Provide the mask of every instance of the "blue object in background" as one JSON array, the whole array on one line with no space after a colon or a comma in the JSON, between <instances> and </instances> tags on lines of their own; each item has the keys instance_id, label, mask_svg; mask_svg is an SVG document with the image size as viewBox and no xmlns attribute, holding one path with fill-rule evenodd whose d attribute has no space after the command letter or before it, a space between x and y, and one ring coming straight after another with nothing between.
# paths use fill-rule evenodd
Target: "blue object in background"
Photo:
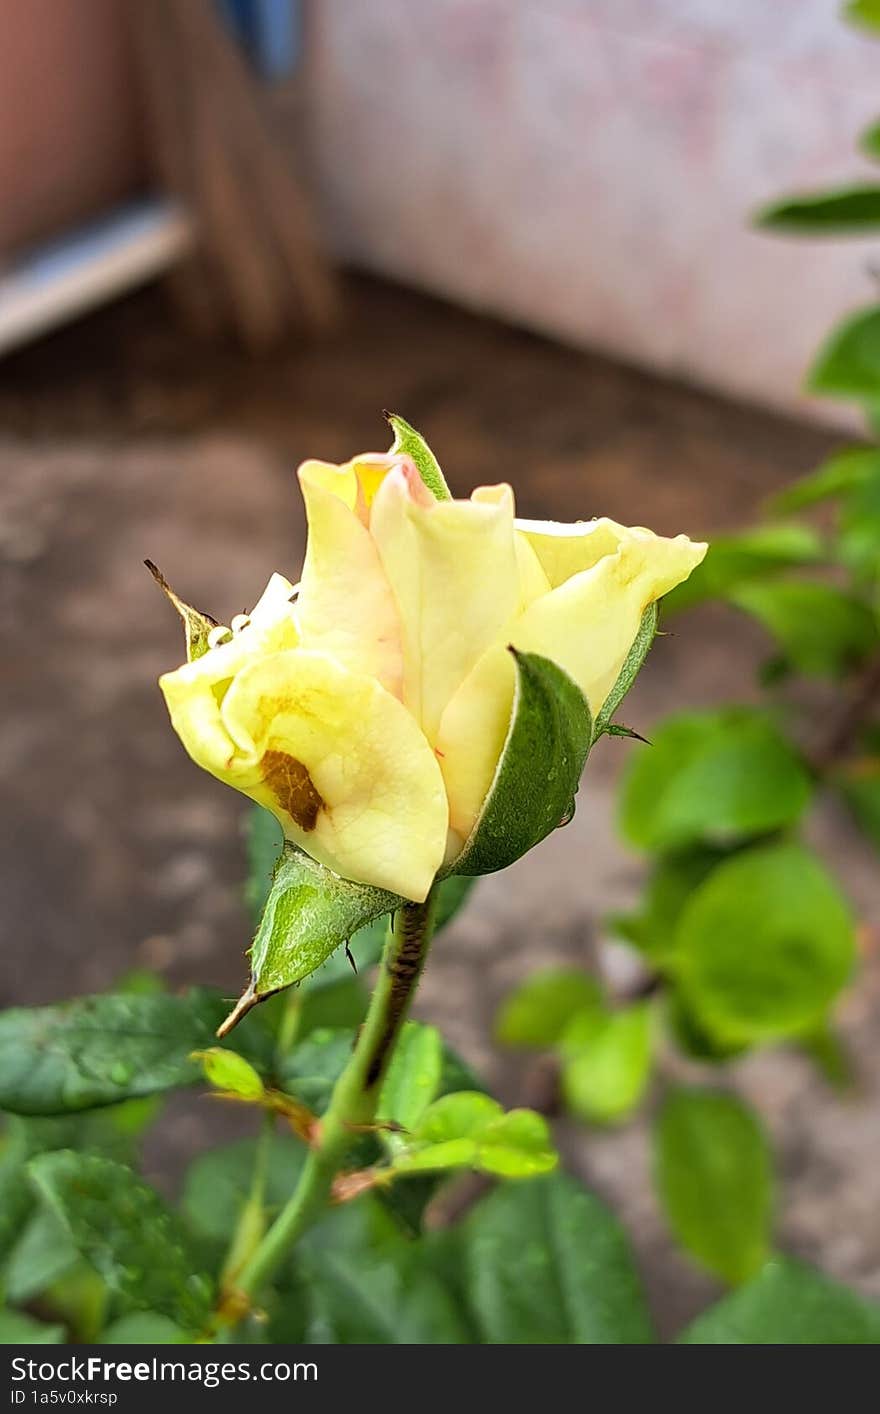
<instances>
[{"instance_id":1,"label":"blue object in background","mask_svg":"<svg viewBox=\"0 0 880 1414\"><path fill-rule=\"evenodd\" d=\"M261 75L274 82L289 76L295 68L299 58L301 43L301 0L219 0L220 8L227 23Z\"/></svg>"}]
</instances>

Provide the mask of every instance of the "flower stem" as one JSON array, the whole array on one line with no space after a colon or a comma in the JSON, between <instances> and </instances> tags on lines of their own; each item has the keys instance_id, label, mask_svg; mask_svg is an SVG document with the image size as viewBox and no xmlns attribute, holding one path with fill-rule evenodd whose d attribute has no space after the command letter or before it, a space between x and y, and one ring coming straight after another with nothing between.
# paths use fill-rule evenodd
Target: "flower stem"
<instances>
[{"instance_id":1,"label":"flower stem","mask_svg":"<svg viewBox=\"0 0 880 1414\"><path fill-rule=\"evenodd\" d=\"M333 1179L343 1164L357 1129L374 1121L381 1084L420 975L433 929L434 894L423 904L405 904L397 911L371 1001L352 1056L335 1086L330 1104L321 1121L319 1141L310 1153L292 1196L238 1275L234 1289L220 1313L220 1321L235 1321L245 1312L302 1233L317 1219L329 1200Z\"/></svg>"}]
</instances>

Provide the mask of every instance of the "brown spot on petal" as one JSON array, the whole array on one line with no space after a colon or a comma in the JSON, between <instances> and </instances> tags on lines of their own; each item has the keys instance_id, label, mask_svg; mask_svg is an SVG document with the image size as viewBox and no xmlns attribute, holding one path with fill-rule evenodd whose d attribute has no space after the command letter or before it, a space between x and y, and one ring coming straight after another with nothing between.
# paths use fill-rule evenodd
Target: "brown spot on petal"
<instances>
[{"instance_id":1,"label":"brown spot on petal","mask_svg":"<svg viewBox=\"0 0 880 1414\"><path fill-rule=\"evenodd\" d=\"M325 803L314 785L307 769L299 760L282 751L268 750L263 757L263 780L283 810L288 813L301 829L308 832L315 828L318 815Z\"/></svg>"}]
</instances>

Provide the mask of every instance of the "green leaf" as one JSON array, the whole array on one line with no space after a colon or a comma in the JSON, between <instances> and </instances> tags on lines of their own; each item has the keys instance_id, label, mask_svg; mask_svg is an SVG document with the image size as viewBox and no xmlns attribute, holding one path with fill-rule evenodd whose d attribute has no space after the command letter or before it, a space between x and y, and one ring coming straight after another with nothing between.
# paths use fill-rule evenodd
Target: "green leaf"
<instances>
[{"instance_id":1,"label":"green leaf","mask_svg":"<svg viewBox=\"0 0 880 1414\"><path fill-rule=\"evenodd\" d=\"M272 890L272 880L283 846L283 836L276 818L261 806L254 806L247 815L248 880L246 886L246 899L256 928ZM384 913L356 931L349 940L351 955L361 973L379 959L387 936L388 918ZM467 900L476 880L463 876L452 876L438 884L435 917L435 935L450 923ZM341 982L349 982L353 973L344 949L338 946L305 981L310 1009L316 992L325 988L335 988ZM336 1017L320 1015L318 1025L346 1025L353 1014L347 1004L345 1012Z\"/></svg>"},{"instance_id":2,"label":"green leaf","mask_svg":"<svg viewBox=\"0 0 880 1414\"><path fill-rule=\"evenodd\" d=\"M880 478L880 448L855 446L845 448L834 454L815 471L799 479L776 495L769 504L775 513L787 513L803 510L823 501L848 495L867 481Z\"/></svg>"},{"instance_id":3,"label":"green leaf","mask_svg":"<svg viewBox=\"0 0 880 1414\"><path fill-rule=\"evenodd\" d=\"M875 616L862 601L829 584L806 581L743 584L729 593L730 602L762 623L794 666L802 673L833 677L841 676L862 662L877 647L878 633Z\"/></svg>"},{"instance_id":4,"label":"green leaf","mask_svg":"<svg viewBox=\"0 0 880 1414\"><path fill-rule=\"evenodd\" d=\"M451 494L438 461L429 447L423 436L399 415L388 413L386 417L394 433L394 440L390 449L390 454L401 454L409 456L415 464L425 485L439 501L451 499Z\"/></svg>"},{"instance_id":5,"label":"green leaf","mask_svg":"<svg viewBox=\"0 0 880 1414\"><path fill-rule=\"evenodd\" d=\"M189 1228L198 1238L225 1251L250 1191L256 1152L256 1141L248 1139L230 1143L205 1152L195 1159L186 1172L181 1201L181 1210ZM266 1171L265 1205L270 1215L274 1215L286 1201L295 1186L306 1155L305 1147L288 1134L278 1132L273 1135Z\"/></svg>"},{"instance_id":6,"label":"green leaf","mask_svg":"<svg viewBox=\"0 0 880 1414\"><path fill-rule=\"evenodd\" d=\"M619 826L628 843L647 850L673 850L699 843L723 845L792 825L802 814L812 798L812 783L806 768L768 715L749 708L729 708L719 711L684 714L668 719L655 734L651 748L630 757L619 800Z\"/></svg>"},{"instance_id":7,"label":"green leaf","mask_svg":"<svg viewBox=\"0 0 880 1414\"><path fill-rule=\"evenodd\" d=\"M65 1343L65 1332L62 1326L45 1324L19 1312L0 1308L0 1344L9 1345L26 1345L42 1343L52 1344Z\"/></svg>"},{"instance_id":8,"label":"green leaf","mask_svg":"<svg viewBox=\"0 0 880 1414\"><path fill-rule=\"evenodd\" d=\"M643 1098L650 1078L653 1055L653 1017L650 1003L637 1003L611 1014L597 1024L592 1018L587 1036L579 1044L577 1034L577 1018L563 1040L562 1091L568 1109L578 1118L587 1123L608 1123L621 1121L630 1115Z\"/></svg>"},{"instance_id":9,"label":"green leaf","mask_svg":"<svg viewBox=\"0 0 880 1414\"><path fill-rule=\"evenodd\" d=\"M465 906L477 882L476 878L462 875L454 875L439 882L436 888L436 898L434 932L437 934L454 920L461 908Z\"/></svg>"},{"instance_id":10,"label":"green leaf","mask_svg":"<svg viewBox=\"0 0 880 1414\"><path fill-rule=\"evenodd\" d=\"M667 991L665 998L665 1017L673 1038L685 1055L708 1064L721 1064L741 1054L749 1048L749 1043L722 1037L709 1029L693 1012L679 990L672 986Z\"/></svg>"},{"instance_id":11,"label":"green leaf","mask_svg":"<svg viewBox=\"0 0 880 1414\"><path fill-rule=\"evenodd\" d=\"M197 1081L200 1073L190 1053L209 1046L226 1007L219 994L207 989L194 989L181 998L166 995L110 994L87 997L54 1006L13 1009L0 1014L0 1108L24 1115L64 1114L144 1096ZM259 1052L261 1039L259 1027L250 1026L241 1036Z\"/></svg>"},{"instance_id":12,"label":"green leaf","mask_svg":"<svg viewBox=\"0 0 880 1414\"><path fill-rule=\"evenodd\" d=\"M313 1030L306 1039L298 1044L284 1057L279 1070L279 1084L284 1091L299 1100L316 1114L321 1115L328 1105L334 1085L351 1057L356 1036L353 1030L345 1028L322 1028Z\"/></svg>"},{"instance_id":13,"label":"green leaf","mask_svg":"<svg viewBox=\"0 0 880 1414\"><path fill-rule=\"evenodd\" d=\"M880 30L880 0L848 0L843 11L844 18L855 24L860 25L872 30Z\"/></svg>"},{"instance_id":14,"label":"green leaf","mask_svg":"<svg viewBox=\"0 0 880 1414\"><path fill-rule=\"evenodd\" d=\"M573 1016L584 1010L602 1011L602 993L598 981L581 969L561 969L551 968L534 973L507 995L496 1016L494 1030L496 1041L505 1046L543 1049L556 1045Z\"/></svg>"},{"instance_id":15,"label":"green leaf","mask_svg":"<svg viewBox=\"0 0 880 1414\"><path fill-rule=\"evenodd\" d=\"M848 764L835 776L834 781L860 829L875 848L880 849L880 758L868 757Z\"/></svg>"},{"instance_id":16,"label":"green leaf","mask_svg":"<svg viewBox=\"0 0 880 1414\"><path fill-rule=\"evenodd\" d=\"M672 1231L683 1246L716 1276L737 1285L755 1274L769 1256L772 1233L773 1169L769 1146L754 1111L732 1095L705 1090L677 1089L670 1094L660 1113L654 1132L655 1181Z\"/></svg>"},{"instance_id":17,"label":"green leaf","mask_svg":"<svg viewBox=\"0 0 880 1414\"><path fill-rule=\"evenodd\" d=\"M306 1235L296 1248L295 1265L299 1280L299 1297L292 1327L278 1317L268 1332L272 1343L285 1343L292 1339L313 1344L466 1344L472 1338L455 1298L432 1268L426 1243L403 1238L391 1217L368 1195L331 1213Z\"/></svg>"},{"instance_id":18,"label":"green leaf","mask_svg":"<svg viewBox=\"0 0 880 1414\"><path fill-rule=\"evenodd\" d=\"M868 235L880 229L880 188L868 183L856 183L839 189L793 197L767 205L756 215L756 225L786 234L815 236Z\"/></svg>"},{"instance_id":19,"label":"green leaf","mask_svg":"<svg viewBox=\"0 0 880 1414\"><path fill-rule=\"evenodd\" d=\"M467 1297L481 1334L481 1343L514 1345L652 1343L652 1333L647 1309L624 1233L610 1212L572 1178L561 1173L526 1184L502 1186L474 1207L462 1227Z\"/></svg>"},{"instance_id":20,"label":"green leaf","mask_svg":"<svg viewBox=\"0 0 880 1414\"><path fill-rule=\"evenodd\" d=\"M394 911L403 901L395 894L340 878L293 845L286 843L277 865L271 889L251 950L252 980L222 1028L225 1034L258 1002L276 992L308 977L359 930L375 919Z\"/></svg>"},{"instance_id":21,"label":"green leaf","mask_svg":"<svg viewBox=\"0 0 880 1414\"><path fill-rule=\"evenodd\" d=\"M810 392L842 399L873 402L880 397L880 306L872 306L857 312L838 325L821 349L808 375L807 388Z\"/></svg>"},{"instance_id":22,"label":"green leaf","mask_svg":"<svg viewBox=\"0 0 880 1414\"><path fill-rule=\"evenodd\" d=\"M456 1168L468 1168L508 1178L524 1178L551 1171L558 1161L545 1118L524 1108L505 1112L495 1100L479 1092L460 1092L442 1097L427 1107L403 1148L394 1153L391 1168L400 1173L428 1172Z\"/></svg>"},{"instance_id":23,"label":"green leaf","mask_svg":"<svg viewBox=\"0 0 880 1414\"><path fill-rule=\"evenodd\" d=\"M643 614L637 634L614 685L608 694L597 716L592 739L596 740L603 734L611 731L612 718L636 679L656 635L659 605L655 602L648 607Z\"/></svg>"},{"instance_id":24,"label":"green leaf","mask_svg":"<svg viewBox=\"0 0 880 1414\"><path fill-rule=\"evenodd\" d=\"M864 583L876 579L880 570L880 473L870 477L866 477L853 490L841 507L838 516L836 547L839 558L853 573L858 580Z\"/></svg>"},{"instance_id":25,"label":"green leaf","mask_svg":"<svg viewBox=\"0 0 880 1414\"><path fill-rule=\"evenodd\" d=\"M752 848L720 864L693 894L679 921L676 964L684 999L701 1023L727 1041L761 1041L795 1035L814 1029L850 976L855 956L854 932L850 911L837 886L814 855L801 845L784 843Z\"/></svg>"},{"instance_id":26,"label":"green leaf","mask_svg":"<svg viewBox=\"0 0 880 1414\"><path fill-rule=\"evenodd\" d=\"M253 805L248 809L244 820L247 866L247 878L245 886L245 899L255 928L258 924L272 888L272 881L284 841L283 833L279 821L271 812L259 805Z\"/></svg>"},{"instance_id":27,"label":"green leaf","mask_svg":"<svg viewBox=\"0 0 880 1414\"><path fill-rule=\"evenodd\" d=\"M614 934L639 950L655 965L662 967L669 961L674 953L678 920L684 907L694 890L726 855L721 850L698 846L684 852L662 856L656 860L638 910L630 914L614 914L608 918L607 925Z\"/></svg>"},{"instance_id":28,"label":"green leaf","mask_svg":"<svg viewBox=\"0 0 880 1414\"><path fill-rule=\"evenodd\" d=\"M376 1111L378 1120L391 1121L409 1131L416 1130L427 1108L439 1093L443 1077L444 1053L442 1037L435 1027L408 1021L402 1030L383 1081ZM386 1136L393 1149L403 1141L400 1135L390 1134Z\"/></svg>"},{"instance_id":29,"label":"green leaf","mask_svg":"<svg viewBox=\"0 0 880 1414\"><path fill-rule=\"evenodd\" d=\"M825 556L823 541L814 529L798 524L775 523L761 526L736 534L714 538L710 544L706 556L684 583L676 587L663 600L665 616L690 608L704 600L722 597L735 585L757 578L765 578L785 570L817 563Z\"/></svg>"},{"instance_id":30,"label":"green leaf","mask_svg":"<svg viewBox=\"0 0 880 1414\"><path fill-rule=\"evenodd\" d=\"M525 854L570 816L577 787L592 738L592 718L586 699L569 676L547 658L511 650L516 666L516 687L510 726L493 783L473 831L453 869L456 874L479 875L503 869Z\"/></svg>"},{"instance_id":31,"label":"green leaf","mask_svg":"<svg viewBox=\"0 0 880 1414\"><path fill-rule=\"evenodd\" d=\"M191 1337L166 1316L150 1312L138 1312L122 1317L100 1334L99 1344L146 1345L159 1345L191 1343Z\"/></svg>"},{"instance_id":32,"label":"green leaf","mask_svg":"<svg viewBox=\"0 0 880 1414\"><path fill-rule=\"evenodd\" d=\"M192 661L201 657L209 649L209 636L212 629L217 626L217 621L183 601L173 590L157 566L151 560L144 560L145 564L157 584L169 600L183 621L185 636L187 661Z\"/></svg>"},{"instance_id":33,"label":"green leaf","mask_svg":"<svg viewBox=\"0 0 880 1414\"><path fill-rule=\"evenodd\" d=\"M861 134L858 141L859 148L868 157L874 160L880 160L880 122L873 122Z\"/></svg>"},{"instance_id":34,"label":"green leaf","mask_svg":"<svg viewBox=\"0 0 880 1414\"><path fill-rule=\"evenodd\" d=\"M62 1222L67 1234L82 1258L97 1272L114 1295L119 1314L142 1309L166 1316L188 1330L198 1330L209 1313L212 1293L209 1279L199 1273L184 1233L158 1194L122 1165L96 1155L86 1155L67 1150L39 1156L30 1163L31 1176L48 1207Z\"/></svg>"},{"instance_id":35,"label":"green leaf","mask_svg":"<svg viewBox=\"0 0 880 1414\"><path fill-rule=\"evenodd\" d=\"M774 1257L754 1279L699 1316L679 1338L679 1343L805 1345L880 1344L880 1306L866 1300L850 1289L827 1278L807 1265L788 1258Z\"/></svg>"},{"instance_id":36,"label":"green leaf","mask_svg":"<svg viewBox=\"0 0 880 1414\"><path fill-rule=\"evenodd\" d=\"M37 1206L30 1216L9 1256L5 1267L3 1281L5 1293L8 1299L16 1304L27 1304L64 1276L70 1273L79 1261L79 1252L62 1221L54 1211L43 1206Z\"/></svg>"},{"instance_id":37,"label":"green leaf","mask_svg":"<svg viewBox=\"0 0 880 1414\"><path fill-rule=\"evenodd\" d=\"M264 1097L265 1089L260 1075L246 1059L235 1052L219 1047L213 1047L206 1050L194 1052L192 1058L200 1062L206 1079L215 1089L229 1093L249 1101L260 1101Z\"/></svg>"}]
</instances>

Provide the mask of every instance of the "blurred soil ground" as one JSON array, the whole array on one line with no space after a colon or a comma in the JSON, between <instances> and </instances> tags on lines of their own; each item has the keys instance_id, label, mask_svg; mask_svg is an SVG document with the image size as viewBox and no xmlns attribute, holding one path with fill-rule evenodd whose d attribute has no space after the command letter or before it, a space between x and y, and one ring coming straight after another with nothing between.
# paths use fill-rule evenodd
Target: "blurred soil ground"
<instances>
[{"instance_id":1,"label":"blurred soil ground","mask_svg":"<svg viewBox=\"0 0 880 1414\"><path fill-rule=\"evenodd\" d=\"M181 656L179 627L141 564L154 558L181 593L223 621L253 603L272 568L297 576L305 528L292 470L306 455L335 460L388 444L381 408L397 409L426 433L458 494L479 483L510 479L524 515L568 519L604 514L666 532L712 533L749 522L766 494L816 464L831 444L827 435L546 341L378 281L349 280L347 326L329 342L261 364L193 343L171 322L160 292L143 293L6 360L0 374L0 563L4 725L0 745L4 941L0 1004L37 1003L104 988L136 965L157 968L172 985L210 981L236 994L244 978L248 925L241 899L240 799L189 764L169 726L154 679ZM601 967L624 986L628 963L604 936L603 915L633 902L643 864L618 843L613 824L614 778L636 743L605 739L594 753L573 822L505 875L482 881L471 905L435 948L419 999L418 1015L436 1022L509 1103L522 1100L524 1065L491 1047L490 1021L503 992L536 966L565 961ZM800 1055L779 1051L753 1057L734 1070L735 1084L759 1104L773 1132L784 1183L780 1244L880 1298L880 1252L876 1176L880 1163L880 968L871 956L842 1013L860 1087L848 1100L834 1095ZM559 1138L568 1162L612 1203L630 1228L663 1330L674 1331L713 1294L713 1285L671 1248L650 1189L647 1123L590 1133L562 1123ZM626 720L644 733L668 711L731 698L748 699L763 646L759 632L732 613L714 609L691 614L657 643L627 707ZM171 1103L147 1154L151 1171L167 1183L216 1131L243 1123L205 1102L182 1096ZM871 936L880 922L877 864L843 818L829 811L816 825L817 837L844 875Z\"/></svg>"}]
</instances>

